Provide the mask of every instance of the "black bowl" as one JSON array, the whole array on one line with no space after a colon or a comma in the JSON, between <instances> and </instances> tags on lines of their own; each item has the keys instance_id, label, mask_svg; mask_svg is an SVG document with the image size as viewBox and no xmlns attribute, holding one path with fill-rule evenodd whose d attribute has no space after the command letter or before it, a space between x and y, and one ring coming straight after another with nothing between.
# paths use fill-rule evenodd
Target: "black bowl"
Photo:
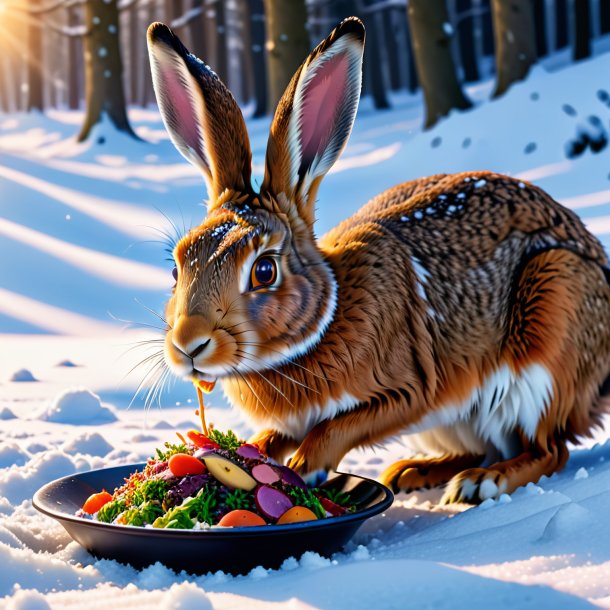
<instances>
[{"instance_id":1,"label":"black bowl","mask_svg":"<svg viewBox=\"0 0 610 610\"><path fill-rule=\"evenodd\" d=\"M103 489L111 490L121 485L133 471L144 468L144 463L97 470L65 477L47 484L37 491L33 499L34 508L59 521L73 539L96 557L112 559L138 567L143 567L159 561L171 568L197 574L220 570L233 574L244 573L259 565L269 568L277 568L290 555L298 558L308 550L327 556L342 549L365 520L385 510L392 504L393 498L391 491L378 482L354 475L339 473L322 486L348 492L357 509L354 513L322 520L280 525L192 530L158 529L100 523L75 516L90 495Z\"/></svg>"}]
</instances>

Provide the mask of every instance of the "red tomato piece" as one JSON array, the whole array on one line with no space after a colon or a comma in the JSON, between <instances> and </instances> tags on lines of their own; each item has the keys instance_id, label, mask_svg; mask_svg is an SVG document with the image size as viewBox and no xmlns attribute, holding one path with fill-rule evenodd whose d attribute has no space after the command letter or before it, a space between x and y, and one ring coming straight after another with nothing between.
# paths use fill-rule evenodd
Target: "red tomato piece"
<instances>
[{"instance_id":1,"label":"red tomato piece","mask_svg":"<svg viewBox=\"0 0 610 610\"><path fill-rule=\"evenodd\" d=\"M205 465L198 459L190 455L182 453L176 453L170 457L168 464L170 470L173 475L179 477L190 475L204 474L206 471Z\"/></svg>"}]
</instances>

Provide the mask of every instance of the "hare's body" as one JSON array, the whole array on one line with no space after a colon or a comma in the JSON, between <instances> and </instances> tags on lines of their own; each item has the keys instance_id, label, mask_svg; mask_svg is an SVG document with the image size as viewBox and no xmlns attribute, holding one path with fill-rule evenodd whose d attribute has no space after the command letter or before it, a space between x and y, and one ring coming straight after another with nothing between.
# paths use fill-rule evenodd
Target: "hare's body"
<instances>
[{"instance_id":1,"label":"hare's body","mask_svg":"<svg viewBox=\"0 0 610 610\"><path fill-rule=\"evenodd\" d=\"M250 151L240 110L217 77L188 53L168 29L158 23L148 31L155 88L164 120L178 149L205 174L210 200L207 219L181 239L174 252L177 284L167 306L166 359L178 374L221 382L232 403L244 409L262 430L252 440L278 460L293 454L290 465L304 473L336 467L348 450L408 432L423 451L438 456L397 462L382 475L385 482L403 490L451 482L445 499L477 501L509 491L561 468L567 458L566 442L588 434L606 407L605 381L610 372L610 298L604 249L575 216L533 185L486 172L434 176L400 185L383 193L316 242L313 231L316 188L347 142L358 100L364 31L358 19L347 19L315 49L290 82L273 120L261 193L254 193L250 183Z\"/></svg>"},{"instance_id":2,"label":"hare's body","mask_svg":"<svg viewBox=\"0 0 610 610\"><path fill-rule=\"evenodd\" d=\"M435 176L400 185L381 194L320 239L320 248L337 281L337 305L332 322L316 347L305 355L274 370L247 375L249 389L242 402L257 424L269 428L258 440L275 439L277 456L306 443L295 458L306 460L305 470L333 467L354 446L376 443L398 433L413 433L412 443L426 453L512 459L538 444L560 444L588 434L605 409L600 388L610 372L610 292L604 271L608 261L602 247L575 216L535 186L490 172L472 172L448 176ZM226 383L229 394L237 401L246 386L238 380ZM555 469L566 455L562 448L552 468L542 463L539 475ZM287 383L289 377L311 388ZM404 468L392 473L394 484ZM277 387L285 396L278 400ZM465 499L482 499L462 494Z\"/></svg>"}]
</instances>

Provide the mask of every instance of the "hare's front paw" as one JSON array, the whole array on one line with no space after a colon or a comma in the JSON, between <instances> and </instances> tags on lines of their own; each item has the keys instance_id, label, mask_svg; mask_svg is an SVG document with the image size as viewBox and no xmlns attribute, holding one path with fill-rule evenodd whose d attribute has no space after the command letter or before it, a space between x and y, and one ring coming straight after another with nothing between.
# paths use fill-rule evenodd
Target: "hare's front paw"
<instances>
[{"instance_id":1,"label":"hare's front paw","mask_svg":"<svg viewBox=\"0 0 610 610\"><path fill-rule=\"evenodd\" d=\"M252 436L249 440L250 443L257 445L260 451L277 462L282 463L287 455L298 446L297 442L291 438L274 429L265 429Z\"/></svg>"},{"instance_id":2,"label":"hare's front paw","mask_svg":"<svg viewBox=\"0 0 610 610\"><path fill-rule=\"evenodd\" d=\"M507 490L508 486L507 480L505 475L495 470L483 468L473 468L464 471L458 474L451 479L440 503L447 504L457 502L473 503L476 504L490 498L495 499L499 498Z\"/></svg>"}]
</instances>

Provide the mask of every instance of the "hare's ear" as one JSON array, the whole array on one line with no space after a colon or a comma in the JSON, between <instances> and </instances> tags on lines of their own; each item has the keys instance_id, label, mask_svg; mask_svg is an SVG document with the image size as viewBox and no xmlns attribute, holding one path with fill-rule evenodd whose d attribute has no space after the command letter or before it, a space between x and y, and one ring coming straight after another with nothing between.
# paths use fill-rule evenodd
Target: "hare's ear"
<instances>
[{"instance_id":1,"label":"hare's ear","mask_svg":"<svg viewBox=\"0 0 610 610\"><path fill-rule=\"evenodd\" d=\"M148 30L148 45L154 89L164 123L175 146L186 159L202 171L207 184L210 207L226 188L247 192L251 192L251 150L244 120L240 110L232 95L212 70L188 51L168 27L160 23L153 23Z\"/></svg>"},{"instance_id":2,"label":"hare's ear","mask_svg":"<svg viewBox=\"0 0 610 610\"><path fill-rule=\"evenodd\" d=\"M310 224L314 221L314 201L319 183L340 155L349 138L357 110L362 82L362 61L365 33L363 24L359 19L352 17L345 20L322 42L316 47L292 78L278 105L271 128L267 150L265 174L261 192L267 191L275 195L282 193L297 202L300 216Z\"/></svg>"}]
</instances>

